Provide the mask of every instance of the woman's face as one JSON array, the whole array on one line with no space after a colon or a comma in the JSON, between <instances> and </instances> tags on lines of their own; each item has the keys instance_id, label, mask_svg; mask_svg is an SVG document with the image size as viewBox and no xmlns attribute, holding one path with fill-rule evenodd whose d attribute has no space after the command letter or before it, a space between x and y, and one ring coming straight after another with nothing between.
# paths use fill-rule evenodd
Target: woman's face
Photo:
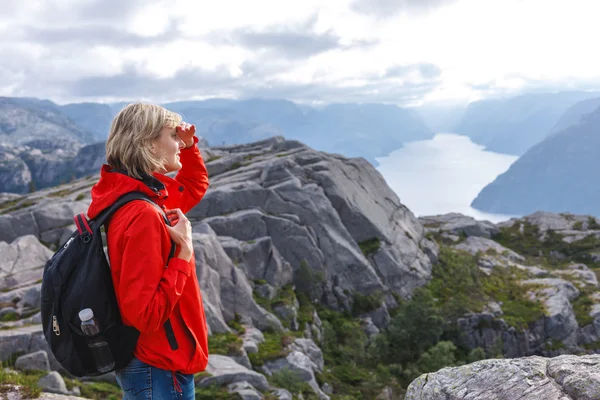
<instances>
[{"instance_id":1,"label":"woman's face","mask_svg":"<svg viewBox=\"0 0 600 400\"><path fill-rule=\"evenodd\" d=\"M167 173L179 170L183 166L180 162L180 150L185 148L185 144L179 137L175 128L166 127L162 129L159 137L153 144L153 152L157 157L163 161L163 170L158 172L163 173Z\"/></svg>"}]
</instances>

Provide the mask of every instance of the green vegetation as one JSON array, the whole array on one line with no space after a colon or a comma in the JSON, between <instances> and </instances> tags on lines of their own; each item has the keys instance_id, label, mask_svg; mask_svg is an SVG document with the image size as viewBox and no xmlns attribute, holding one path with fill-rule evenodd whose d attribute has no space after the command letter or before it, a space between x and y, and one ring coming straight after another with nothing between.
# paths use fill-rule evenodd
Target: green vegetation
<instances>
[{"instance_id":1,"label":"green vegetation","mask_svg":"<svg viewBox=\"0 0 600 400\"><path fill-rule=\"evenodd\" d=\"M379 238L375 237L358 243L359 247L365 256L367 257L371 254L375 253L380 247L381 243Z\"/></svg>"},{"instance_id":2,"label":"green vegetation","mask_svg":"<svg viewBox=\"0 0 600 400\"><path fill-rule=\"evenodd\" d=\"M293 394L301 393L305 396L314 396L314 393L308 384L301 379L296 372L293 371L288 368L284 368L272 374L269 379L269 382L275 387L283 388L289 391Z\"/></svg>"},{"instance_id":3,"label":"green vegetation","mask_svg":"<svg viewBox=\"0 0 600 400\"><path fill-rule=\"evenodd\" d=\"M383 300L383 292L378 291L370 295L363 295L360 293L356 292L353 297L352 312L353 315L356 316L370 312L380 308Z\"/></svg>"},{"instance_id":4,"label":"green vegetation","mask_svg":"<svg viewBox=\"0 0 600 400\"><path fill-rule=\"evenodd\" d=\"M101 400L105 399L110 400L117 400L121 399L123 394L119 386L113 384L108 382L87 382L78 385L81 391L81 396L90 399Z\"/></svg>"},{"instance_id":5,"label":"green vegetation","mask_svg":"<svg viewBox=\"0 0 600 400\"><path fill-rule=\"evenodd\" d=\"M1 322L7 322L16 321L19 319L19 315L15 312L9 312L5 314L0 319Z\"/></svg>"},{"instance_id":6,"label":"green vegetation","mask_svg":"<svg viewBox=\"0 0 600 400\"><path fill-rule=\"evenodd\" d=\"M540 233L538 227L526 222L521 224L517 223L510 227L501 228L501 232L493 238L496 241L502 245L513 250L526 257L528 262L533 265L539 264L547 268L560 268L569 263L576 262L586 263L591 268L600 268L600 262L594 262L591 253L600 251L600 239L593 235L589 235L580 240L569 243L562 240L562 236L551 230L548 230L544 239L540 241ZM588 226L589 229L595 229L598 225L594 219L589 221ZM557 255L562 255L562 257L557 257Z\"/></svg>"},{"instance_id":7,"label":"green vegetation","mask_svg":"<svg viewBox=\"0 0 600 400\"><path fill-rule=\"evenodd\" d=\"M219 354L229 356L236 356L241 354L242 343L242 339L237 335L233 333L216 333L209 336L209 343L208 343L211 354Z\"/></svg>"},{"instance_id":8,"label":"green vegetation","mask_svg":"<svg viewBox=\"0 0 600 400\"><path fill-rule=\"evenodd\" d=\"M0 204L0 215L26 208L37 204L34 200L28 200L18 199L16 200L8 201Z\"/></svg>"},{"instance_id":9,"label":"green vegetation","mask_svg":"<svg viewBox=\"0 0 600 400\"><path fill-rule=\"evenodd\" d=\"M582 327L593 323L593 319L590 315L591 310L595 302L588 296L595 291L587 288L581 290L580 295L576 299L571 302L576 319L579 326Z\"/></svg>"},{"instance_id":10,"label":"green vegetation","mask_svg":"<svg viewBox=\"0 0 600 400\"><path fill-rule=\"evenodd\" d=\"M243 165L239 162L234 162L227 170L227 171L231 171L239 168Z\"/></svg>"},{"instance_id":11,"label":"green vegetation","mask_svg":"<svg viewBox=\"0 0 600 400\"><path fill-rule=\"evenodd\" d=\"M195 392L195 399L198 400L241 400L241 397L237 394L229 393L226 387L222 387L215 384L204 388L200 388L196 387Z\"/></svg>"},{"instance_id":12,"label":"green vegetation","mask_svg":"<svg viewBox=\"0 0 600 400\"><path fill-rule=\"evenodd\" d=\"M287 356L288 352L283 348L294 340L294 337L281 333L272 333L268 332L264 333L265 341L259 345L257 353L252 353L248 354L250 360L253 366L255 367L264 365L265 362L270 361Z\"/></svg>"},{"instance_id":13,"label":"green vegetation","mask_svg":"<svg viewBox=\"0 0 600 400\"><path fill-rule=\"evenodd\" d=\"M85 194L83 193L81 193L76 196L75 201L80 201L84 199L85 199Z\"/></svg>"},{"instance_id":14,"label":"green vegetation","mask_svg":"<svg viewBox=\"0 0 600 400\"><path fill-rule=\"evenodd\" d=\"M47 372L39 371L23 373L17 372L9 369L5 369L6 364L0 363L0 397L4 397L3 394L10 390L17 390L24 399L30 399L37 398L41 395L41 390L37 384L38 380L43 376L47 374ZM12 384L18 387L15 389L11 388Z\"/></svg>"}]
</instances>

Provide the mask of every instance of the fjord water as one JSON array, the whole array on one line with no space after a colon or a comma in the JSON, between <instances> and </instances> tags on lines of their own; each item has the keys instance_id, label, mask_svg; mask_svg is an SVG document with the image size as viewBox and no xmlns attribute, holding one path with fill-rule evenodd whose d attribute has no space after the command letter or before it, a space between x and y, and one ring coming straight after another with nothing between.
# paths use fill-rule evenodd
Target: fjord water
<instances>
[{"instance_id":1,"label":"fjord water","mask_svg":"<svg viewBox=\"0 0 600 400\"><path fill-rule=\"evenodd\" d=\"M506 171L518 157L516 156L486 151L483 146L473 143L468 137L449 133L439 133L429 140L408 142L401 148L392 152L388 156L375 158L379 164L377 168L391 188L396 192L402 203L418 216L443 214L455 212L471 216L479 220L488 220L492 222L501 222L514 216L488 213L471 208L470 204L480 191L500 174Z\"/></svg>"}]
</instances>

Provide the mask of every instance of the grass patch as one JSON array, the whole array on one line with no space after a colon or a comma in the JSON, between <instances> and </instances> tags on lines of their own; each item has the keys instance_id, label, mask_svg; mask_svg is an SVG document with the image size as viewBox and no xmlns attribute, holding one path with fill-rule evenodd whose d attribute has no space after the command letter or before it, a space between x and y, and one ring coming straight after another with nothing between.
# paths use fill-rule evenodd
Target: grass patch
<instances>
[{"instance_id":1,"label":"grass patch","mask_svg":"<svg viewBox=\"0 0 600 400\"><path fill-rule=\"evenodd\" d=\"M62 190L61 190L47 194L47 197L64 197L74 192L73 191L72 189L64 189Z\"/></svg>"},{"instance_id":2,"label":"grass patch","mask_svg":"<svg viewBox=\"0 0 600 400\"><path fill-rule=\"evenodd\" d=\"M2 215L11 212L17 211L34 205L38 203L32 200L27 200L20 202L20 200L18 200L11 206L3 207L3 205L7 203L6 202L1 204L0 207L1 208L0 215Z\"/></svg>"},{"instance_id":3,"label":"grass patch","mask_svg":"<svg viewBox=\"0 0 600 400\"><path fill-rule=\"evenodd\" d=\"M236 393L229 393L226 387L222 387L215 384L204 388L195 388L195 400L241 400L242 398Z\"/></svg>"},{"instance_id":4,"label":"grass patch","mask_svg":"<svg viewBox=\"0 0 600 400\"><path fill-rule=\"evenodd\" d=\"M580 291L580 295L576 299L572 301L572 305L573 309L578 325L581 327L592 324L595 319L589 315L595 303L589 296L589 295L595 291L585 288Z\"/></svg>"},{"instance_id":5,"label":"grass patch","mask_svg":"<svg viewBox=\"0 0 600 400\"><path fill-rule=\"evenodd\" d=\"M467 253L442 246L440 250L439 262L433 266L433 278L426 288L437 298L444 316L451 319L458 318L469 312L482 312L484 307L490 301L502 302L503 318L507 324L521 330L527 328L529 324L536 321L545 315L545 310L540 301L530 301L526 295L527 289L534 289L531 285L525 287L518 282L527 278L526 273L514 267L509 268L503 267L494 268L490 276L482 272L477 265L478 257Z\"/></svg>"},{"instance_id":6,"label":"grass patch","mask_svg":"<svg viewBox=\"0 0 600 400\"><path fill-rule=\"evenodd\" d=\"M562 236L551 230L547 230L544 240L539 240L540 232L538 227L529 223L525 222L520 224L516 223L510 227L504 227L500 229L500 233L492 238L502 245L513 250L526 257L528 264L539 264L547 268L561 268L573 262L585 263L591 268L596 268L600 267L600 263L593 261L592 252L596 251L600 251L600 239L593 235L589 235L582 239L569 243L562 240ZM561 254L565 256L563 260L552 255L555 254ZM591 225L595 228L598 224L594 221ZM588 224L588 228L592 229Z\"/></svg>"},{"instance_id":7,"label":"grass patch","mask_svg":"<svg viewBox=\"0 0 600 400\"><path fill-rule=\"evenodd\" d=\"M361 250L366 257L376 252L379 250L381 243L379 238L375 237L358 243L358 245Z\"/></svg>"},{"instance_id":8,"label":"grass patch","mask_svg":"<svg viewBox=\"0 0 600 400\"><path fill-rule=\"evenodd\" d=\"M80 193L82 194L77 195L75 199L75 201L80 201L84 199L85 199L86 195L84 193Z\"/></svg>"},{"instance_id":9,"label":"grass patch","mask_svg":"<svg viewBox=\"0 0 600 400\"><path fill-rule=\"evenodd\" d=\"M242 339L235 334L231 333L215 333L208 337L209 347L211 354L219 354L229 356L234 356L241 355L242 343L243 343Z\"/></svg>"},{"instance_id":10,"label":"grass patch","mask_svg":"<svg viewBox=\"0 0 600 400\"><path fill-rule=\"evenodd\" d=\"M117 400L121 399L123 395L122 391L119 386L108 382L103 382L100 381L96 382L86 382L82 384L78 385L81 391L81 397L97 400Z\"/></svg>"},{"instance_id":11,"label":"grass patch","mask_svg":"<svg viewBox=\"0 0 600 400\"><path fill-rule=\"evenodd\" d=\"M234 162L227 170L227 171L231 171L239 168L243 165L239 162Z\"/></svg>"},{"instance_id":12,"label":"grass patch","mask_svg":"<svg viewBox=\"0 0 600 400\"><path fill-rule=\"evenodd\" d=\"M41 391L37 384L38 380L43 376L47 374L47 372L39 371L22 373L18 372L16 373L12 370L3 368L7 366L0 362L0 394L1 394L14 390L11 385L17 386L16 391L25 399L39 398Z\"/></svg>"},{"instance_id":13,"label":"grass patch","mask_svg":"<svg viewBox=\"0 0 600 400\"><path fill-rule=\"evenodd\" d=\"M293 341L295 337L282 333L274 333L264 332L265 341L258 346L258 352L248 354L250 360L253 366L255 367L264 365L265 362L275 360L279 358L286 357L289 351L284 348Z\"/></svg>"}]
</instances>

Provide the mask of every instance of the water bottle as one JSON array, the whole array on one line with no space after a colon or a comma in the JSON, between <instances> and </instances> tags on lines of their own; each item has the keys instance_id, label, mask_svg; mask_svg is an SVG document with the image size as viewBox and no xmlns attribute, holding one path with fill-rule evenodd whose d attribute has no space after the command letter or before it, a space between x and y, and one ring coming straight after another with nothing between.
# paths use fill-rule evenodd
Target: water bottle
<instances>
[{"instance_id":1,"label":"water bottle","mask_svg":"<svg viewBox=\"0 0 600 400\"><path fill-rule=\"evenodd\" d=\"M96 366L97 371L103 373L110 372L115 367L115 362L109 346L104 337L98 335L100 331L100 327L97 321L94 317L93 311L89 308L85 308L79 312L79 317L82 322L81 327L82 332L88 337L87 340L88 346L93 356Z\"/></svg>"}]
</instances>

